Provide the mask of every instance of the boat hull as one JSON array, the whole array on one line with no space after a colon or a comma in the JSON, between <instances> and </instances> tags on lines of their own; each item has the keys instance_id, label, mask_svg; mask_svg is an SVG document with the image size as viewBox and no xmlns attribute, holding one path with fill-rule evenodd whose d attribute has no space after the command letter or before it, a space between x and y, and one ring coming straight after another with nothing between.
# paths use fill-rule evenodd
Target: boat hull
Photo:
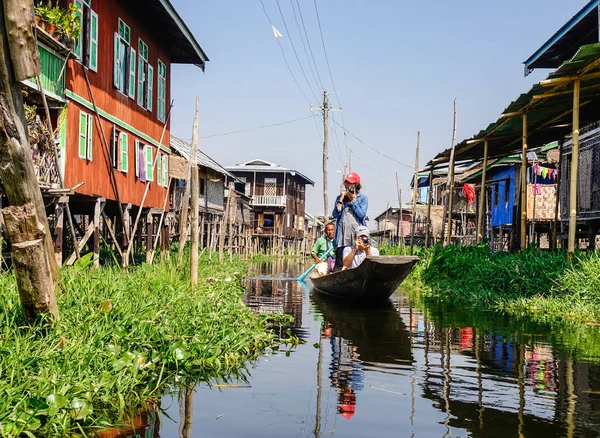
<instances>
[{"instance_id":1,"label":"boat hull","mask_svg":"<svg viewBox=\"0 0 600 438\"><path fill-rule=\"evenodd\" d=\"M385 256L374 256L366 258L359 267L345 270L320 277L313 273L311 278L315 291L350 301L363 302L379 302L387 300L396 290L402 281L407 277L418 260L418 257Z\"/></svg>"}]
</instances>

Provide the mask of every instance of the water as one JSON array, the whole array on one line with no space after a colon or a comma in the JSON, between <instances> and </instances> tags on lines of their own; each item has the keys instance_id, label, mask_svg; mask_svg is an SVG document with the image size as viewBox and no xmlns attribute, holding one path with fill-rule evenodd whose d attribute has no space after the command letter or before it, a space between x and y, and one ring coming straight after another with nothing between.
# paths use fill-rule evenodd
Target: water
<instances>
[{"instance_id":1,"label":"water","mask_svg":"<svg viewBox=\"0 0 600 438\"><path fill-rule=\"evenodd\" d=\"M250 369L251 379L235 386L213 387L203 384L178 396L163 398L161 407L171 419L163 417L162 424L146 436L175 437L181 435L193 437L468 437L600 437L600 331L596 328L579 328L563 325L541 325L493 313L431 305L420 311L402 291L392 297L389 304L377 309L357 309L326 299L294 281L281 280L301 274L303 266L279 263L264 266L257 272L263 275L272 273L280 279L253 278L248 280L244 300L254 311L286 313L296 317L290 331L305 342L290 352L284 349L261 357Z\"/></svg>"}]
</instances>

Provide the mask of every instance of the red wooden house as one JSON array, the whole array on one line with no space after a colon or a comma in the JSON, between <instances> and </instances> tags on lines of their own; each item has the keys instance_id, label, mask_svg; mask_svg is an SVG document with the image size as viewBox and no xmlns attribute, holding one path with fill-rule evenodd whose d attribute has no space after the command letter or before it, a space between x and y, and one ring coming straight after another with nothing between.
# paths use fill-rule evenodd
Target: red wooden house
<instances>
[{"instance_id":1,"label":"red wooden house","mask_svg":"<svg viewBox=\"0 0 600 438\"><path fill-rule=\"evenodd\" d=\"M61 195L56 215L50 219L62 230L64 204L69 203L82 250L86 239L94 235L94 252L98 252L102 224L105 229L106 238L120 253L131 238L134 219L142 207L143 224L136 241L142 244L142 231L150 243L157 217L168 207L170 140L169 117L171 97L171 64L194 64L203 69L208 58L183 21L168 0L59 0L60 6L66 8L74 1L82 31L75 44L63 44L42 29L36 29L43 70L41 80L50 111L52 124L58 130L58 163L62 182L55 172L39 170L40 183L48 196ZM35 80L24 81L32 105L42 103L36 93L38 86ZM51 166L54 162L41 150L38 164ZM56 237L57 252L62 252L63 235ZM37 114L45 118L43 108L38 104Z\"/></svg>"}]
</instances>

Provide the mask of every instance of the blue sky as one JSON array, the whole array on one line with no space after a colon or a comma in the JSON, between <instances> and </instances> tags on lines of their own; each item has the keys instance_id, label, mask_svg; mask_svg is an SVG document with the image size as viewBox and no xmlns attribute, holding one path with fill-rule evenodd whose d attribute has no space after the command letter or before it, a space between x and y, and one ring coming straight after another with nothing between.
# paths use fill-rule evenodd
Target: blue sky
<instances>
[{"instance_id":1,"label":"blue sky","mask_svg":"<svg viewBox=\"0 0 600 438\"><path fill-rule=\"evenodd\" d=\"M395 174L399 175L404 202L409 200L409 185L414 159L417 131L421 131L421 167L437 153L451 146L453 99L458 98L458 140L469 137L492 122L513 99L547 75L549 71L537 71L525 79L522 62L585 4L585 0L458 0L454 1L360 0L317 0L322 29L335 86L343 108L346 128L369 146L408 166L403 166L380 155L347 135L347 145L353 152L352 169L361 175L365 193L370 199L369 216L373 219L389 205L397 205ZM172 134L190 140L196 95L200 98L200 137L312 116L309 105L292 79L259 0L200 1L194 0L171 0L211 60L203 74L197 67L177 65L172 70L173 99ZM322 214L322 121L308 118L294 123L238 134L200 139L200 148L225 166L259 157L300 171L316 182L307 191L307 211ZM305 81L291 46L292 41L315 94L320 98L323 90L317 88L309 67L292 10L297 0L278 0L290 34L285 29L276 0L263 0L270 19L283 36L280 40L293 73L304 93L314 105L319 105ZM298 0L320 77L329 93L331 106L338 105L326 64L313 0ZM346 151L342 130L330 131L329 184L330 205L338 190ZM336 112L335 119L341 125L341 117Z\"/></svg>"}]
</instances>

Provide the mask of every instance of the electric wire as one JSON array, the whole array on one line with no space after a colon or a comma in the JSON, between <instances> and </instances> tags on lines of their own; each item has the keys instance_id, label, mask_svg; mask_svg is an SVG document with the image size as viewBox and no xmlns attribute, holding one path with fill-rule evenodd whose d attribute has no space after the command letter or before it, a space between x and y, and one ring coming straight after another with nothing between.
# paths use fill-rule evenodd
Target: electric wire
<instances>
[{"instance_id":1,"label":"electric wire","mask_svg":"<svg viewBox=\"0 0 600 438\"><path fill-rule=\"evenodd\" d=\"M285 62L289 72L298 89L306 101L311 105L310 99L306 95L300 86L292 70L285 54L285 52L279 40L279 38L275 38L278 44ZM259 0L262 5L263 11L270 25L273 27L272 22L266 10L263 0Z\"/></svg>"},{"instance_id":2,"label":"electric wire","mask_svg":"<svg viewBox=\"0 0 600 438\"><path fill-rule=\"evenodd\" d=\"M301 62L294 44L291 32L290 32L283 14L282 10L280 6L279 0L275 0L281 17L291 45L293 51L301 71L304 78L310 91L317 102L319 100L316 95L309 81Z\"/></svg>"},{"instance_id":3,"label":"electric wire","mask_svg":"<svg viewBox=\"0 0 600 438\"><path fill-rule=\"evenodd\" d=\"M346 132L360 143L383 157L388 159L400 165L408 168L412 170L414 170L414 166L411 166L405 163L403 163L377 150L363 141L359 138L343 127L334 120L335 125L336 124Z\"/></svg>"},{"instance_id":4,"label":"electric wire","mask_svg":"<svg viewBox=\"0 0 600 438\"><path fill-rule=\"evenodd\" d=\"M322 82L320 85L315 74L316 64L314 69L312 64L308 53L307 48L298 19L298 15L295 8L293 0L289 0L292 7L294 17L300 37L305 55L314 81L318 91L323 89Z\"/></svg>"},{"instance_id":5,"label":"electric wire","mask_svg":"<svg viewBox=\"0 0 600 438\"><path fill-rule=\"evenodd\" d=\"M271 127L281 126L287 124L309 119L309 118L313 117L312 113L310 116L299 118L271 124L250 128L232 131L224 133L214 134L209 135L205 136L200 136L199 139L205 139L209 138L225 136L235 134L247 132L254 131Z\"/></svg>"},{"instance_id":6,"label":"electric wire","mask_svg":"<svg viewBox=\"0 0 600 438\"><path fill-rule=\"evenodd\" d=\"M325 90L325 88L321 79L314 56L306 28L303 16L300 5L299 0L296 0L296 2L298 9L302 25L307 43L310 55L312 60L315 67L317 77L319 82L321 86L321 90Z\"/></svg>"}]
</instances>

